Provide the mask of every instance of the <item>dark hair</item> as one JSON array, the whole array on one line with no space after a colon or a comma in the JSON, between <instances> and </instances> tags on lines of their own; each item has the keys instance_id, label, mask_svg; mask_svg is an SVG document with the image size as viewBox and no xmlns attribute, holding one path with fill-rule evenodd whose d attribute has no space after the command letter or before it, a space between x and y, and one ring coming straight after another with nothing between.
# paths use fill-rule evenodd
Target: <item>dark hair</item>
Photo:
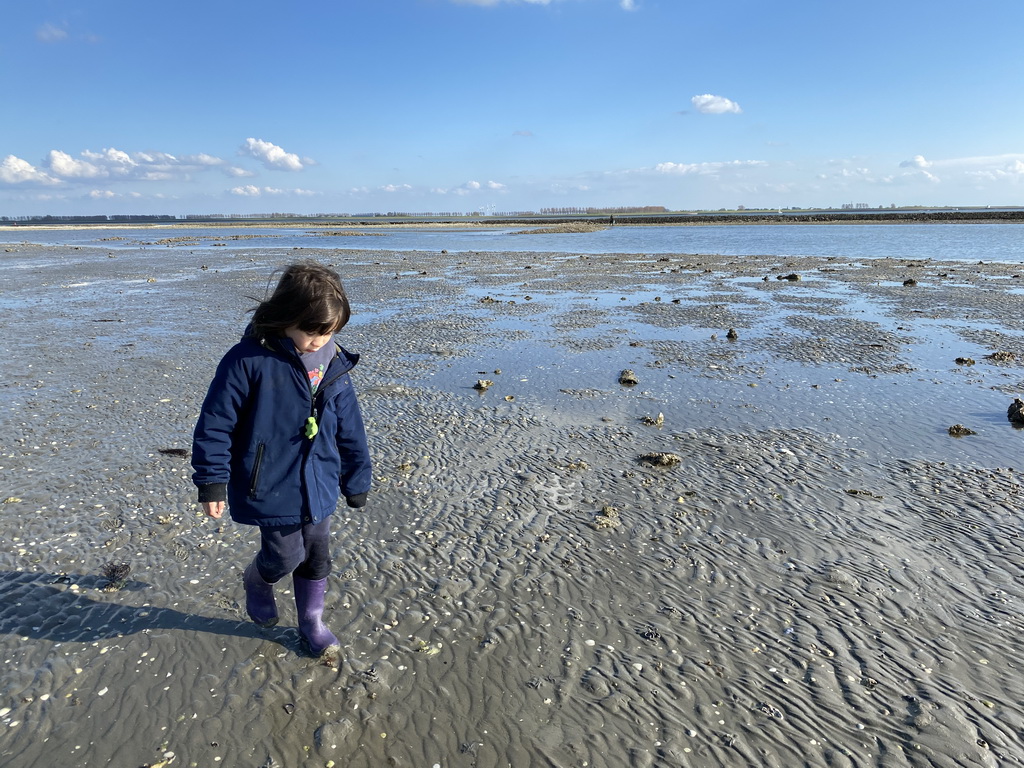
<instances>
[{"instance_id":1,"label":"dark hair","mask_svg":"<svg viewBox=\"0 0 1024 768\"><path fill-rule=\"evenodd\" d=\"M259 339L269 336L282 336L287 329L294 326L307 333L319 335L333 334L345 326L350 318L350 306L339 275L332 270L313 261L305 261L286 266L272 294L252 310L251 334Z\"/></svg>"}]
</instances>

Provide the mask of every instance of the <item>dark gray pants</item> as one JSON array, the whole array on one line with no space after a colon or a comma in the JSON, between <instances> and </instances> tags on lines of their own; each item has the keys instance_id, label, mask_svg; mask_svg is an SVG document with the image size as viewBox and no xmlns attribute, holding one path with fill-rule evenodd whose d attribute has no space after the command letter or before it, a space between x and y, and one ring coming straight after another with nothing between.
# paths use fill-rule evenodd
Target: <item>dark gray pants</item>
<instances>
[{"instance_id":1,"label":"dark gray pants","mask_svg":"<svg viewBox=\"0 0 1024 768\"><path fill-rule=\"evenodd\" d=\"M301 524L269 528L261 527L261 548L256 557L256 566L260 575L267 583L275 583L292 573L309 580L325 579L331 571L330 546L330 515L318 524Z\"/></svg>"}]
</instances>

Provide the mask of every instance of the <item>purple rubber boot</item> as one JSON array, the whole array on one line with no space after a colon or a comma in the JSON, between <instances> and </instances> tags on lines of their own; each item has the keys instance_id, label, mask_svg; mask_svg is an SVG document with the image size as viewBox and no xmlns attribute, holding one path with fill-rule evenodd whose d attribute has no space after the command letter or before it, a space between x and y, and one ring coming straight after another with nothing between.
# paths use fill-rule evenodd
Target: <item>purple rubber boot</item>
<instances>
[{"instance_id":1,"label":"purple rubber boot","mask_svg":"<svg viewBox=\"0 0 1024 768\"><path fill-rule=\"evenodd\" d=\"M293 581L300 633L313 656L322 656L329 647L339 645L339 641L325 625L322 620L327 583L327 579L313 580L304 579L293 574Z\"/></svg>"},{"instance_id":2,"label":"purple rubber boot","mask_svg":"<svg viewBox=\"0 0 1024 768\"><path fill-rule=\"evenodd\" d=\"M259 573L254 560L248 565L243 574L243 583L246 595L246 611L253 622L262 627L272 627L278 623L278 613L273 591L273 584L266 582Z\"/></svg>"}]
</instances>

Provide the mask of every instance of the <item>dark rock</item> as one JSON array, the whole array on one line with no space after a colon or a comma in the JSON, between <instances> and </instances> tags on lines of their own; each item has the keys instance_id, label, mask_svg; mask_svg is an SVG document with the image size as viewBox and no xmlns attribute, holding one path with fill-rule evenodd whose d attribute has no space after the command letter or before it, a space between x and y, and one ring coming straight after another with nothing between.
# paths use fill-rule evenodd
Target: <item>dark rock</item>
<instances>
[{"instance_id":1,"label":"dark rock","mask_svg":"<svg viewBox=\"0 0 1024 768\"><path fill-rule=\"evenodd\" d=\"M1016 397L1008 409L1007 416L1010 421L1015 424L1024 425L1024 400Z\"/></svg>"}]
</instances>

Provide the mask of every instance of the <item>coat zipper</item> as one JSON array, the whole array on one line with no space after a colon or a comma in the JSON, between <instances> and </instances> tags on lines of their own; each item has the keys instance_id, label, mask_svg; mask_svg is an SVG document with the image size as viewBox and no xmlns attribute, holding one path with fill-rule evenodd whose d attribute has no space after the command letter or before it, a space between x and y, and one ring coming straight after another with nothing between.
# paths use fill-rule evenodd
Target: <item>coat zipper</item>
<instances>
[{"instance_id":1,"label":"coat zipper","mask_svg":"<svg viewBox=\"0 0 1024 768\"><path fill-rule=\"evenodd\" d=\"M250 498L255 498L258 485L259 478L265 447L265 443L260 443L257 447L254 464L250 479L250 485L249 494Z\"/></svg>"},{"instance_id":2,"label":"coat zipper","mask_svg":"<svg viewBox=\"0 0 1024 768\"><path fill-rule=\"evenodd\" d=\"M325 390L331 384L345 374L346 371L342 371L328 381L322 381L314 394L311 386L307 384L307 390L309 395L310 405L310 415L307 420L304 431L305 436L312 442L319 430L319 417L316 405L316 395ZM296 357L296 363L303 375L304 381L308 382L308 377Z\"/></svg>"}]
</instances>

